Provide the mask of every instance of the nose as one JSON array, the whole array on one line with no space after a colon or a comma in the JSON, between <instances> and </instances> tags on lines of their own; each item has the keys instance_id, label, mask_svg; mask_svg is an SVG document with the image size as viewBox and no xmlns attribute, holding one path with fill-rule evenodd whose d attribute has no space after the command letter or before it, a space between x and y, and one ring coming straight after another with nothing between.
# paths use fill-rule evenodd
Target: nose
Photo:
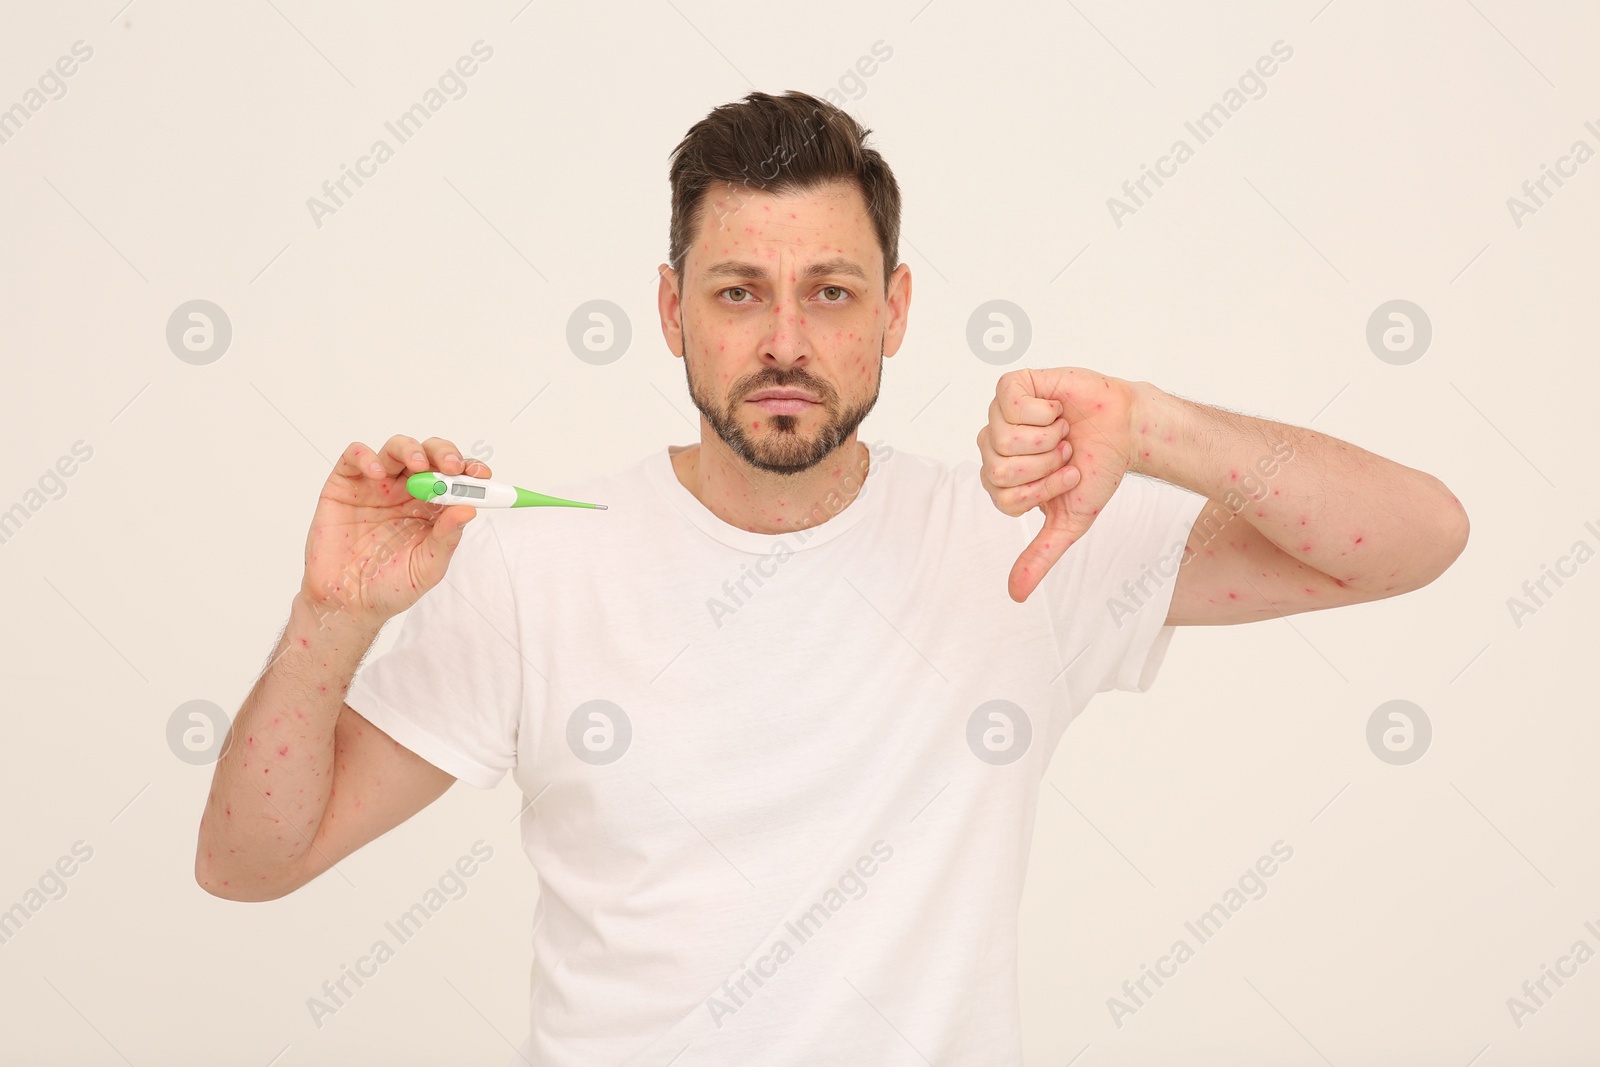
<instances>
[{"instance_id":1,"label":"nose","mask_svg":"<svg viewBox=\"0 0 1600 1067\"><path fill-rule=\"evenodd\" d=\"M762 342L762 360L785 367L808 361L810 348L803 322L794 302L789 299L780 298L775 300L768 314L768 330Z\"/></svg>"}]
</instances>

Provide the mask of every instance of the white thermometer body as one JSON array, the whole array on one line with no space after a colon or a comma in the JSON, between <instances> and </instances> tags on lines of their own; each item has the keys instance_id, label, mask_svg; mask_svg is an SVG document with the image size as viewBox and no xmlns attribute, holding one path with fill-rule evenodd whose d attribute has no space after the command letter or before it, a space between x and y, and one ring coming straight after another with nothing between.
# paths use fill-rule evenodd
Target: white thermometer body
<instances>
[{"instance_id":1,"label":"white thermometer body","mask_svg":"<svg viewBox=\"0 0 1600 1067\"><path fill-rule=\"evenodd\" d=\"M503 508L554 506L606 509L605 505L579 502L537 493L507 483L461 475L449 475L437 472L420 472L407 478L406 489L416 499L443 505L462 504L474 507Z\"/></svg>"}]
</instances>

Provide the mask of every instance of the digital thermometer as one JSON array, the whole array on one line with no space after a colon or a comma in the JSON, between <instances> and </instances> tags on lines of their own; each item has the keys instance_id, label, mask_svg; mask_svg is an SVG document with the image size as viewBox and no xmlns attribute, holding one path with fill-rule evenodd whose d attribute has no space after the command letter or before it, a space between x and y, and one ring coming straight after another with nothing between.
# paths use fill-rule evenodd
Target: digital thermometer
<instances>
[{"instance_id":1,"label":"digital thermometer","mask_svg":"<svg viewBox=\"0 0 1600 1067\"><path fill-rule=\"evenodd\" d=\"M475 507L502 508L553 506L606 509L606 505L579 502L537 493L506 483L459 475L451 475L435 472L418 472L406 480L406 489L415 499L443 505L463 504Z\"/></svg>"}]
</instances>

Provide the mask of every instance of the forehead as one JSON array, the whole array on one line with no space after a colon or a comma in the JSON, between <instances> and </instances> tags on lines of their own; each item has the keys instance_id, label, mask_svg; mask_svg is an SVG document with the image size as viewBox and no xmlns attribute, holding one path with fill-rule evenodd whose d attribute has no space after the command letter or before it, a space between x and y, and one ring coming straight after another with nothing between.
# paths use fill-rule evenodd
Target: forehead
<instances>
[{"instance_id":1,"label":"forehead","mask_svg":"<svg viewBox=\"0 0 1600 1067\"><path fill-rule=\"evenodd\" d=\"M807 257L843 255L858 261L870 276L881 268L881 256L872 220L861 192L853 181L840 180L776 193L728 183L714 183L704 194L698 214L698 229L686 255L685 270L734 253L774 254L782 248Z\"/></svg>"}]
</instances>

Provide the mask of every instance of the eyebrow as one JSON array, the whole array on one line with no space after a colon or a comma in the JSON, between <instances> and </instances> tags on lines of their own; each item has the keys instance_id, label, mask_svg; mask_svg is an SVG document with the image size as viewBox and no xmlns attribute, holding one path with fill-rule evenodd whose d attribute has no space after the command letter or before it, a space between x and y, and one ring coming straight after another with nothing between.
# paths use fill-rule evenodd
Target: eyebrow
<instances>
[{"instance_id":1,"label":"eyebrow","mask_svg":"<svg viewBox=\"0 0 1600 1067\"><path fill-rule=\"evenodd\" d=\"M863 269L852 260L841 256L811 264L801 272L801 277L808 280L819 277L834 275L847 275L865 282L867 278ZM770 280L770 274L764 266L750 262L729 260L712 264L705 271L706 276L713 278L746 278L758 280Z\"/></svg>"}]
</instances>

